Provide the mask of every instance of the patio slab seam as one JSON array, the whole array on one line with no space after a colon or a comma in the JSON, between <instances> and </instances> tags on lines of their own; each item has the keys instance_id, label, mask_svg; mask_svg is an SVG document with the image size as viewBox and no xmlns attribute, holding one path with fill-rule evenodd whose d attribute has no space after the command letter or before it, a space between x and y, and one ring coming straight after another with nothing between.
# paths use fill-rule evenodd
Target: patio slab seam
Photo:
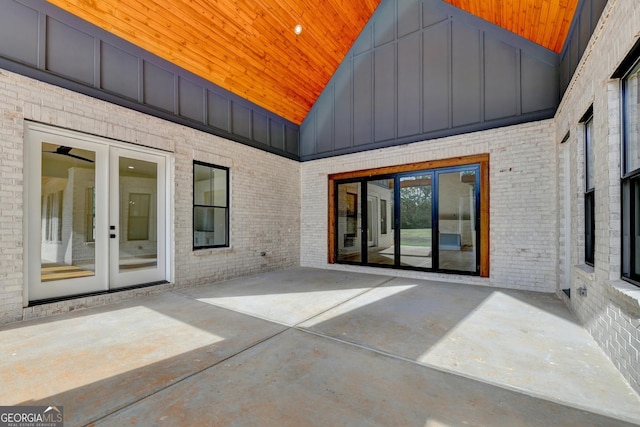
<instances>
[{"instance_id":1,"label":"patio slab seam","mask_svg":"<svg viewBox=\"0 0 640 427\"><path fill-rule=\"evenodd\" d=\"M114 415L126 410L126 409L139 403L157 394L174 387L185 381L190 379L233 358L282 334L291 328L285 328L273 334L270 334L266 337L223 358L213 363L186 375L169 384L168 384L142 396L137 399L126 404L102 416L87 421L84 425L93 425Z\"/></svg>"},{"instance_id":2,"label":"patio slab seam","mask_svg":"<svg viewBox=\"0 0 640 427\"><path fill-rule=\"evenodd\" d=\"M297 326L338 307L362 295L388 283L396 278L391 277L374 286L340 302L293 325L288 324L264 317L258 316L252 313L246 313L239 310L230 308L212 303L208 303L216 307L231 311L280 325L286 328L274 334L271 334L264 338L216 362L191 373L163 387L146 394L135 400L100 417L88 421L88 424L93 424L106 419L163 391L173 387L188 379L200 374L205 371L215 367L280 335L291 329L293 329L304 332L304 330L297 327ZM188 294L185 294L177 290L167 292L180 297L190 299L196 301L200 300ZM316 334L321 337L324 335Z\"/></svg>"},{"instance_id":3,"label":"patio slab seam","mask_svg":"<svg viewBox=\"0 0 640 427\"><path fill-rule=\"evenodd\" d=\"M298 322L292 325L288 325L292 328L296 328L300 325L324 314L339 307L352 301L378 288L379 288L396 279L395 277L391 277L361 292L356 295L350 297L324 310Z\"/></svg>"},{"instance_id":4,"label":"patio slab seam","mask_svg":"<svg viewBox=\"0 0 640 427\"><path fill-rule=\"evenodd\" d=\"M414 360L404 356L343 339L328 335L299 326L295 326L291 328L301 332L306 333L354 347L408 363L413 365L464 378L521 394L529 397L580 410L591 414L604 416L631 423L640 426L640 419L627 416L623 414L605 411L599 412L594 411L592 407L585 406L578 403L555 398L520 387L508 384L498 382L483 378L478 378L468 374L443 367Z\"/></svg>"},{"instance_id":5,"label":"patio slab seam","mask_svg":"<svg viewBox=\"0 0 640 427\"><path fill-rule=\"evenodd\" d=\"M255 313L242 310L235 308L231 308L226 305L213 302L205 302L216 307L228 310L255 318L284 326L288 328L294 328L301 324L309 321L343 305L396 279L396 277L390 277L362 291L316 313L295 323L288 323L264 316L259 315ZM179 290L174 290L169 293L174 293L180 296L196 301L201 301L200 299L187 293L184 293Z\"/></svg>"},{"instance_id":6,"label":"patio slab seam","mask_svg":"<svg viewBox=\"0 0 640 427\"><path fill-rule=\"evenodd\" d=\"M286 328L274 334L271 334L264 338L218 361L191 373L163 387L146 394L135 400L100 417L88 421L88 425L104 420L165 390L167 390L207 370L215 367L241 354L278 336L291 329L295 329L301 331L297 326L338 307L362 295L388 283L395 279L393 276L375 285L322 311L291 325L251 313L246 313L240 310L234 309L213 303L207 303L218 308L231 311L262 320L277 324ZM183 293L178 290L173 290L168 292L182 298L186 298L195 301L200 302L200 300L188 294Z\"/></svg>"}]
</instances>

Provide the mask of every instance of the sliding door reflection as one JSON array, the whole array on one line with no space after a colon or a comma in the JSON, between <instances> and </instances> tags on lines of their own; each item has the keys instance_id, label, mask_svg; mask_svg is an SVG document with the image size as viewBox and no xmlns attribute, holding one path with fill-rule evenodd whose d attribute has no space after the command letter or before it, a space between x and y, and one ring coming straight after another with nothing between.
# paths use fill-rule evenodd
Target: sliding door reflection
<instances>
[{"instance_id":1,"label":"sliding door reflection","mask_svg":"<svg viewBox=\"0 0 640 427\"><path fill-rule=\"evenodd\" d=\"M477 272L476 261L477 246L476 235L476 187L477 169L472 169L438 173L438 205L439 269L473 272Z\"/></svg>"},{"instance_id":2,"label":"sliding door reflection","mask_svg":"<svg viewBox=\"0 0 640 427\"><path fill-rule=\"evenodd\" d=\"M361 231L362 213L359 204L361 197L361 183L346 183L337 185L336 197L337 199L337 233L336 237L337 255L337 260L344 262L362 262L361 249Z\"/></svg>"},{"instance_id":3,"label":"sliding door reflection","mask_svg":"<svg viewBox=\"0 0 640 427\"><path fill-rule=\"evenodd\" d=\"M367 243L368 253L367 262L371 264L394 265L395 257L394 237L392 226L388 219L392 217L394 186L394 179L381 179L367 182Z\"/></svg>"},{"instance_id":4,"label":"sliding door reflection","mask_svg":"<svg viewBox=\"0 0 640 427\"><path fill-rule=\"evenodd\" d=\"M432 259L432 173L422 173L417 175L400 177L400 266L406 266L424 268L432 268L433 264Z\"/></svg>"}]
</instances>

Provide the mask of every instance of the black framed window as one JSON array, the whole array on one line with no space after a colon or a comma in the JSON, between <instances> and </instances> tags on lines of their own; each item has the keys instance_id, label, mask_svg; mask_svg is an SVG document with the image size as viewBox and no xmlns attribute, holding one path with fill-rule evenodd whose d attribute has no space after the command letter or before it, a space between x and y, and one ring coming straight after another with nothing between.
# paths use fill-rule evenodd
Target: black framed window
<instances>
[{"instance_id":1,"label":"black framed window","mask_svg":"<svg viewBox=\"0 0 640 427\"><path fill-rule=\"evenodd\" d=\"M229 246L229 169L225 167L194 161L193 178L193 248L197 249Z\"/></svg>"},{"instance_id":2,"label":"black framed window","mask_svg":"<svg viewBox=\"0 0 640 427\"><path fill-rule=\"evenodd\" d=\"M585 211L585 252L584 259L586 264L594 266L595 237L595 200L594 195L595 191L594 176L594 163L595 157L593 143L593 116L591 113L584 122L585 134L585 191L584 195Z\"/></svg>"},{"instance_id":3,"label":"black framed window","mask_svg":"<svg viewBox=\"0 0 640 427\"><path fill-rule=\"evenodd\" d=\"M640 285L640 59L636 58L635 62L622 77L623 117L623 149L622 204L622 276Z\"/></svg>"}]
</instances>

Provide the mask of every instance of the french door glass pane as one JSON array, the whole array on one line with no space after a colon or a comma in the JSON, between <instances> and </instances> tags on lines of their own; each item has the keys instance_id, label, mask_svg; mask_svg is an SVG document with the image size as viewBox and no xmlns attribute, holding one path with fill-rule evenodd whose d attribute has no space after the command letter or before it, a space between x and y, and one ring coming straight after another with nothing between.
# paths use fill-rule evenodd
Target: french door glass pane
<instances>
[{"instance_id":1,"label":"french door glass pane","mask_svg":"<svg viewBox=\"0 0 640 427\"><path fill-rule=\"evenodd\" d=\"M438 220L439 236L439 269L476 272L476 255L477 251L476 232L476 211L475 207L476 179L476 171L474 169L461 171L438 173Z\"/></svg>"},{"instance_id":2,"label":"french door glass pane","mask_svg":"<svg viewBox=\"0 0 640 427\"><path fill-rule=\"evenodd\" d=\"M42 233L41 250L41 282L95 276L95 256L93 222L95 217L93 195L96 177L95 170L96 153L92 151L52 144L44 142L42 146L41 203L41 229Z\"/></svg>"},{"instance_id":3,"label":"french door glass pane","mask_svg":"<svg viewBox=\"0 0 640 427\"><path fill-rule=\"evenodd\" d=\"M337 208L338 212L337 217L337 257L338 261L357 262L361 262L361 229L362 213L359 204L361 197L361 187L360 183L347 183L337 185Z\"/></svg>"},{"instance_id":4,"label":"french door glass pane","mask_svg":"<svg viewBox=\"0 0 640 427\"><path fill-rule=\"evenodd\" d=\"M157 266L157 180L158 172L157 163L124 157L119 157L120 222L119 245L119 271L126 271Z\"/></svg>"},{"instance_id":5,"label":"french door glass pane","mask_svg":"<svg viewBox=\"0 0 640 427\"><path fill-rule=\"evenodd\" d=\"M368 202L367 206L368 254L367 262L373 264L394 265L395 258L394 235L388 231L386 224L386 218L391 216L389 209L391 209L394 191L394 179L382 179L367 182L367 194Z\"/></svg>"},{"instance_id":6,"label":"french door glass pane","mask_svg":"<svg viewBox=\"0 0 640 427\"><path fill-rule=\"evenodd\" d=\"M433 268L432 255L432 173L424 173L400 178L400 263L403 266L426 268Z\"/></svg>"}]
</instances>

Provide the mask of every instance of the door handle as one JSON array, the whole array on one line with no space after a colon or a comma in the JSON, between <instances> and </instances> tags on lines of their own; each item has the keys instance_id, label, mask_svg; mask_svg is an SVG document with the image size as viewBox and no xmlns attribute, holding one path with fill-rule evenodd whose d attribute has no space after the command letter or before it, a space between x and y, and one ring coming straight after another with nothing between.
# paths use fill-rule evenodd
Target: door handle
<instances>
[{"instance_id":1,"label":"door handle","mask_svg":"<svg viewBox=\"0 0 640 427\"><path fill-rule=\"evenodd\" d=\"M116 238L116 234L112 233L110 234L110 238Z\"/></svg>"}]
</instances>

